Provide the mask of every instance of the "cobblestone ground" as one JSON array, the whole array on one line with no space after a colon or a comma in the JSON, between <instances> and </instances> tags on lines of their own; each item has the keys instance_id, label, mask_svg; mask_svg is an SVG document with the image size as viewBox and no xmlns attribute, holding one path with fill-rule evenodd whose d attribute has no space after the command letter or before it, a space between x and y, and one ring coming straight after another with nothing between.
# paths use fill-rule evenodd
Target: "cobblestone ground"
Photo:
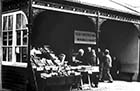
<instances>
[{"instance_id":1,"label":"cobblestone ground","mask_svg":"<svg viewBox=\"0 0 140 91\"><path fill-rule=\"evenodd\" d=\"M97 88L92 88L89 90L72 90L75 91L140 91L140 82L134 82L120 81L114 81L113 83L101 82L99 83L99 87Z\"/></svg>"}]
</instances>

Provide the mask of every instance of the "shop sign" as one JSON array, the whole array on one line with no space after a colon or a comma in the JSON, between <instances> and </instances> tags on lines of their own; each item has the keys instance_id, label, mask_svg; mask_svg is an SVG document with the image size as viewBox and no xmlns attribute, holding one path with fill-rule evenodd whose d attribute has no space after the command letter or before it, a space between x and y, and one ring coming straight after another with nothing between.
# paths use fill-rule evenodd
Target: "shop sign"
<instances>
[{"instance_id":1,"label":"shop sign","mask_svg":"<svg viewBox=\"0 0 140 91\"><path fill-rule=\"evenodd\" d=\"M81 44L96 44L96 33L94 32L80 31L74 31L74 43Z\"/></svg>"}]
</instances>

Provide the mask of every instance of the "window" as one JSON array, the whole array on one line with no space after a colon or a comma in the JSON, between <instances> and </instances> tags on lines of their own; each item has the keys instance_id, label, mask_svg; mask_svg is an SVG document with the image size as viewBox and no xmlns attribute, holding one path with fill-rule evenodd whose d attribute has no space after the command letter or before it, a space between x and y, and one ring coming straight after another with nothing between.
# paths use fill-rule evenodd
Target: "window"
<instances>
[{"instance_id":1,"label":"window","mask_svg":"<svg viewBox=\"0 0 140 91\"><path fill-rule=\"evenodd\" d=\"M14 12L5 14L2 15L2 33L3 43L2 41L3 45L2 47L3 53L3 59L2 64L9 65L17 65L19 66L23 64L27 63L27 54L28 50L27 52L28 46L28 37L27 32L28 34L28 28L26 26L27 22L28 23L26 15L21 11L16 11L18 12Z\"/></svg>"},{"instance_id":2,"label":"window","mask_svg":"<svg viewBox=\"0 0 140 91\"><path fill-rule=\"evenodd\" d=\"M16 51L16 56L17 62L26 62L27 60L27 51L28 53L27 48L28 42L27 44L28 36L27 38L28 29L26 27L26 23L27 25L26 20L23 14L19 13L20 14L16 14L16 48L18 51L17 53Z\"/></svg>"},{"instance_id":3,"label":"window","mask_svg":"<svg viewBox=\"0 0 140 91\"><path fill-rule=\"evenodd\" d=\"M12 40L13 36L12 38L13 30L13 24L12 26L13 22L13 15L7 15L9 16L4 16L3 19L3 29L2 27L3 31L3 34L2 32L3 36L3 61L12 61L12 44L13 40L12 42L13 38Z\"/></svg>"}]
</instances>

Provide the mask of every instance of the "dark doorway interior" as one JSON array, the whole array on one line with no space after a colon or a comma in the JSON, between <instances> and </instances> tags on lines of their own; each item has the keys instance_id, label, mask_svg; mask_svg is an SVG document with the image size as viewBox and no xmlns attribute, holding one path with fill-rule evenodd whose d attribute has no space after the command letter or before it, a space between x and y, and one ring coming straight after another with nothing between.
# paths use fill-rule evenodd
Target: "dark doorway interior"
<instances>
[{"instance_id":1,"label":"dark doorway interior","mask_svg":"<svg viewBox=\"0 0 140 91\"><path fill-rule=\"evenodd\" d=\"M75 30L82 31L95 31L95 27L92 21L88 17L84 16L71 14L65 13L55 11L51 11L47 10L43 12L42 12L36 16L35 20L34 18L32 33L32 44L35 45L42 45L46 44L50 45L55 52L57 54L61 53L65 53L66 54L68 59L66 60L70 60L71 56L71 51L75 45L74 42L74 32Z\"/></svg>"},{"instance_id":2,"label":"dark doorway interior","mask_svg":"<svg viewBox=\"0 0 140 91\"><path fill-rule=\"evenodd\" d=\"M140 72L139 71L139 56L138 49L139 51L138 42L138 35L137 30L133 25L128 23L114 21L108 20L107 21L103 23L101 27L100 40L100 45L102 49L108 48L110 50L112 58L113 56L117 57L117 60L119 60L121 68L120 70L122 73L126 73L131 74ZM127 78L128 77L124 77L124 79L127 79ZM129 78L128 79L133 78L131 77Z\"/></svg>"}]
</instances>

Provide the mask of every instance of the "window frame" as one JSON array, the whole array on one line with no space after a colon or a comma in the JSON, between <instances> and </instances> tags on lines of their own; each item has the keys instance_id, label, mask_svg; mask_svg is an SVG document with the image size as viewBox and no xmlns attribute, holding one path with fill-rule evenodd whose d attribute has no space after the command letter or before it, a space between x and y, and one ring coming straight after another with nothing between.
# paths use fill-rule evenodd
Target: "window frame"
<instances>
[{"instance_id":1,"label":"window frame","mask_svg":"<svg viewBox=\"0 0 140 91\"><path fill-rule=\"evenodd\" d=\"M7 47L12 47L12 61L9 61L5 60L7 61L2 60L2 65L11 66L18 67L22 67L26 68L27 66L27 62L17 62L16 55L16 47L20 46L21 47L26 47L28 51L28 40L29 36L28 38L28 32L29 30L27 26L23 29L25 30L19 30L20 31L24 32L22 31L27 30L27 44L25 45L17 45L16 40L17 40L16 33L18 31L16 28L17 15L20 14L25 18L25 23L29 24L28 23L28 20L26 14L22 11L16 11L14 12L13 12L2 14L2 55L3 53L3 49L4 47L9 48ZM7 45L3 45L3 33L6 32L7 34L7 42L6 40L7 43L9 42L8 39L9 35L8 37L8 32L9 32L8 28L7 29L8 31L7 31L3 30L4 23L3 25L4 21L3 23L4 19L5 16L11 16L9 15L13 16L13 18L12 22L13 22L12 26L12 30L9 30L12 31L12 45L8 45L8 44ZM23 42L23 34L22 36L21 34L22 38L20 41L20 43L22 39ZM9 23L8 18L6 22ZM21 17L21 21L22 23L22 19ZM7 52L6 55L8 54ZM3 60L3 55L2 58ZM6 25L8 26L8 24Z\"/></svg>"}]
</instances>

